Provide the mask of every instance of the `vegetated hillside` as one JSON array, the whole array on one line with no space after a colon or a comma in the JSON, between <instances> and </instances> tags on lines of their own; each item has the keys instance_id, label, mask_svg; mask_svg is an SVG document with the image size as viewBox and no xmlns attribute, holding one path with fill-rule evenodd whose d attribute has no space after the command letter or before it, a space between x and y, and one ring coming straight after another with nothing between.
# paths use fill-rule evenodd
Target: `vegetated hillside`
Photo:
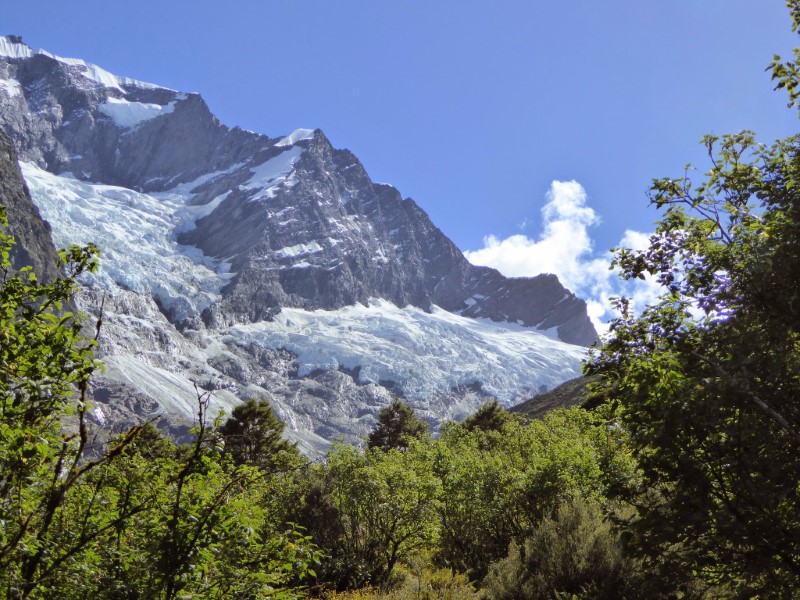
<instances>
[{"instance_id":1,"label":"vegetated hillside","mask_svg":"<svg viewBox=\"0 0 800 600\"><path fill-rule=\"evenodd\" d=\"M509 408L510 412L532 418L540 418L549 411L559 408L569 408L587 405L589 398L589 386L600 379L596 376L582 376L568 381L547 392L542 393Z\"/></svg>"}]
</instances>

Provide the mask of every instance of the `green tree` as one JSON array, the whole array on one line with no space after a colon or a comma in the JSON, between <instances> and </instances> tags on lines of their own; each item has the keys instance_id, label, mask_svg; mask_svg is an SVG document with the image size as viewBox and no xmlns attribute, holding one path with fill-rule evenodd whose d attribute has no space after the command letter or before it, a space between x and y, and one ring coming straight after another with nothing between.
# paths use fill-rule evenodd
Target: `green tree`
<instances>
[{"instance_id":1,"label":"green tree","mask_svg":"<svg viewBox=\"0 0 800 600\"><path fill-rule=\"evenodd\" d=\"M479 429L485 431L498 430L502 429L503 425L514 418L509 412L502 408L498 401L494 399L483 404L476 412L471 415L463 422L463 426L469 430Z\"/></svg>"},{"instance_id":2,"label":"green tree","mask_svg":"<svg viewBox=\"0 0 800 600\"><path fill-rule=\"evenodd\" d=\"M369 448L379 448L385 450L407 447L409 438L420 438L428 435L429 425L417 416L408 404L400 400L395 400L379 412L378 423L368 438L367 444Z\"/></svg>"},{"instance_id":3,"label":"green tree","mask_svg":"<svg viewBox=\"0 0 800 600\"><path fill-rule=\"evenodd\" d=\"M331 558L324 567L324 578L335 583L339 587L361 587L367 584L385 585L389 582L396 564L419 551L434 548L438 537L438 504L441 492L440 482L433 474L429 446L422 442L410 440L407 449L380 450L375 448L362 451L349 446L337 446L321 469L319 485L314 487L307 501L311 504L304 513L310 520L303 523Z\"/></svg>"},{"instance_id":4,"label":"green tree","mask_svg":"<svg viewBox=\"0 0 800 600\"><path fill-rule=\"evenodd\" d=\"M589 362L588 371L603 376L596 394L609 399L618 423L629 433L641 475L626 486L624 496L638 506L639 517L629 524L643 554L664 571L665 581L695 572L711 585L725 585L736 596L792 597L800 593L800 313L800 140L795 136L768 146L757 143L752 132L703 139L710 158L710 169L698 184L688 176L654 180L650 201L664 213L646 251L617 250L616 262L625 278L652 276L663 286L662 298L638 316L633 314L626 299L618 300L620 315L611 325L611 337ZM797 63L782 63L776 56L772 75L796 101ZM800 2L789 2L797 29Z\"/></svg>"},{"instance_id":5,"label":"green tree","mask_svg":"<svg viewBox=\"0 0 800 600\"><path fill-rule=\"evenodd\" d=\"M284 497L287 480L249 465L234 465L220 450L215 430L205 424L208 394L199 398L198 423L193 444L168 452L169 447L153 437L146 426L135 428L150 436L144 445L133 442L112 461L93 471L68 505L59 530L63 540L81 526L82 508L88 497L103 508L98 517L115 523L90 549L62 568L51 589L69 597L114 598L174 598L188 596L220 598L236 597L257 598L275 597L294 598L305 596L300 586L303 579L314 575L313 569L321 554L306 535L286 522L272 499Z\"/></svg>"},{"instance_id":6,"label":"green tree","mask_svg":"<svg viewBox=\"0 0 800 600\"><path fill-rule=\"evenodd\" d=\"M217 435L206 422L209 393L200 395L198 418L190 451L175 459L166 457L151 469L148 485L142 492L153 497L152 510L125 524L128 537L121 558L124 574L130 578L129 587L153 597L170 599L187 594L221 597L241 595L248 597L265 597L292 582L293 575L304 576L319 557L315 547L299 532L272 522L267 497L274 492L272 476L253 465L241 464L231 466L219 449ZM297 596L284 588L284 593L288 598Z\"/></svg>"},{"instance_id":7,"label":"green tree","mask_svg":"<svg viewBox=\"0 0 800 600\"><path fill-rule=\"evenodd\" d=\"M515 419L509 420L497 430L467 429L462 426L448 426L434 446L434 472L443 484L439 513L441 525L438 562L481 580L485 575L490 563L506 556L510 541L524 539L567 498L577 497L600 501L605 498L606 490L620 480L628 480L633 465L625 454L626 448L601 420L585 410L575 408L568 410L556 410L526 425Z\"/></svg>"},{"instance_id":8,"label":"green tree","mask_svg":"<svg viewBox=\"0 0 800 600\"><path fill-rule=\"evenodd\" d=\"M149 421L135 427L127 434L134 433L130 442L122 452L127 455L132 454L139 454L150 460L159 458L176 457L179 451L179 447L169 438L164 435L153 423ZM123 436L116 441L121 441L127 436Z\"/></svg>"},{"instance_id":9,"label":"green tree","mask_svg":"<svg viewBox=\"0 0 800 600\"><path fill-rule=\"evenodd\" d=\"M58 527L71 495L82 488L89 473L111 457L117 450L98 460L84 460L89 437L86 396L89 377L97 366L93 358L94 341L81 336L83 317L66 309L76 289L76 277L96 267L96 247L71 247L61 252L63 275L46 285L40 283L30 268L12 272L9 256L14 241L10 235L0 232L0 407L0 567L0 584L10 598L26 598L38 588L52 582L60 567L91 544L96 537L115 523L98 518L98 505L91 501L81 504L84 526L68 538L60 537ZM76 433L69 433L61 428L66 415L74 415ZM7 225L4 208L0 206L0 228Z\"/></svg>"},{"instance_id":10,"label":"green tree","mask_svg":"<svg viewBox=\"0 0 800 600\"><path fill-rule=\"evenodd\" d=\"M233 409L231 416L219 429L224 445L225 453L231 456L235 464L249 464L267 471L274 471L300 462L300 456L295 446L281 437L286 425L278 419L267 400L260 401L253 399L249 399Z\"/></svg>"}]
</instances>

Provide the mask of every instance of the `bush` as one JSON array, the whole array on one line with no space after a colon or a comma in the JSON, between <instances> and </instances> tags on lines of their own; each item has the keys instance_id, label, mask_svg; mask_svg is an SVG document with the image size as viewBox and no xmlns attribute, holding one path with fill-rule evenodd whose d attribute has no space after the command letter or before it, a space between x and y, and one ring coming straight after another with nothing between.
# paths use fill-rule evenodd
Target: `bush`
<instances>
[{"instance_id":1,"label":"bush","mask_svg":"<svg viewBox=\"0 0 800 600\"><path fill-rule=\"evenodd\" d=\"M619 540L596 503L575 498L562 503L552 517L546 517L531 535L521 544L514 542L510 543L508 556L492 565L484 582L483 597L498 600L547 600L569 594L587 598L615 600L641 597L637 591L637 565L625 556Z\"/></svg>"}]
</instances>

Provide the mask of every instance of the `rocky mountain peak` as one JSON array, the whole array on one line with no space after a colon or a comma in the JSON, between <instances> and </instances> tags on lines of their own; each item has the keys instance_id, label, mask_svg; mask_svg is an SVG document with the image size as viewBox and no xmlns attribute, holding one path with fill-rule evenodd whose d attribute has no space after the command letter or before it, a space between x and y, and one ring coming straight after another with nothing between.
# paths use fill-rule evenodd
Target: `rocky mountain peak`
<instances>
[{"instance_id":1,"label":"rocky mountain peak","mask_svg":"<svg viewBox=\"0 0 800 600\"><path fill-rule=\"evenodd\" d=\"M0 37L0 126L12 139L34 200L50 222L57 245L94 241L103 251L101 272L85 282L86 312L101 292L111 296L105 401L120 405L169 393L190 405L189 381L213 382L219 401L229 405L245 395L269 394L312 446L319 445L319 431L362 432L391 393L404 395L435 421L471 405L490 392L508 403L517 396L550 388L578 372L582 347L597 340L583 301L564 288L554 275L508 279L492 268L472 266L418 204L390 185L374 183L354 153L334 146L321 130L301 129L274 138L223 125L201 97L118 76L78 59L67 59L23 45L17 36ZM342 402L347 419L325 420L333 402ZM393 359L375 363L389 342ZM494 371L506 376L508 389L504 390ZM324 398L324 409L308 398ZM491 370L481 357L497 362ZM338 349L329 336L341 338Z\"/></svg>"}]
</instances>

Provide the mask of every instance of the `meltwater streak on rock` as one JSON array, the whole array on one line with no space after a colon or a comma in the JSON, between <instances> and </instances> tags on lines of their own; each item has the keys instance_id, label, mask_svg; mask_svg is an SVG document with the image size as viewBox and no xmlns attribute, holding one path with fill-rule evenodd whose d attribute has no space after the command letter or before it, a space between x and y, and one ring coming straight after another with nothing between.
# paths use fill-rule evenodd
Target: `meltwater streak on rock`
<instances>
[{"instance_id":1,"label":"meltwater streak on rock","mask_svg":"<svg viewBox=\"0 0 800 600\"><path fill-rule=\"evenodd\" d=\"M108 281L87 283L85 310L94 312L103 287L110 296L104 333L106 358L111 364L102 396L124 419L159 410L187 417L195 380L218 389L215 393L226 407L249 395L269 396L306 448L319 448L334 435L359 436L368 431L380 406L390 400L389 389L400 393L415 386L403 381L366 381L359 379L358 366L338 364L339 372L320 371L296 378L296 362L283 350L236 338L228 328L271 320L283 307L306 311L340 309L372 299L429 310L434 305L465 317L512 323L550 332L566 343L588 345L597 339L583 302L563 287L555 276L509 279L490 268L473 266L412 200L403 198L392 186L373 183L352 152L335 149L321 131L300 130L279 139L226 127L213 116L201 97L118 77L85 62L30 49L15 38L0 38L0 124L13 140L42 208L49 203L56 233L92 237L92 229L116 220L131 249L140 235L143 252L127 251L114 240L106 241ZM434 422L470 411L485 395L478 380L471 380L430 398L408 398ZM565 365L552 362L542 370L577 374L578 358ZM532 391L515 388L508 398ZM544 379L529 376L527 386ZM71 208L55 206L59 199Z\"/></svg>"}]
</instances>

